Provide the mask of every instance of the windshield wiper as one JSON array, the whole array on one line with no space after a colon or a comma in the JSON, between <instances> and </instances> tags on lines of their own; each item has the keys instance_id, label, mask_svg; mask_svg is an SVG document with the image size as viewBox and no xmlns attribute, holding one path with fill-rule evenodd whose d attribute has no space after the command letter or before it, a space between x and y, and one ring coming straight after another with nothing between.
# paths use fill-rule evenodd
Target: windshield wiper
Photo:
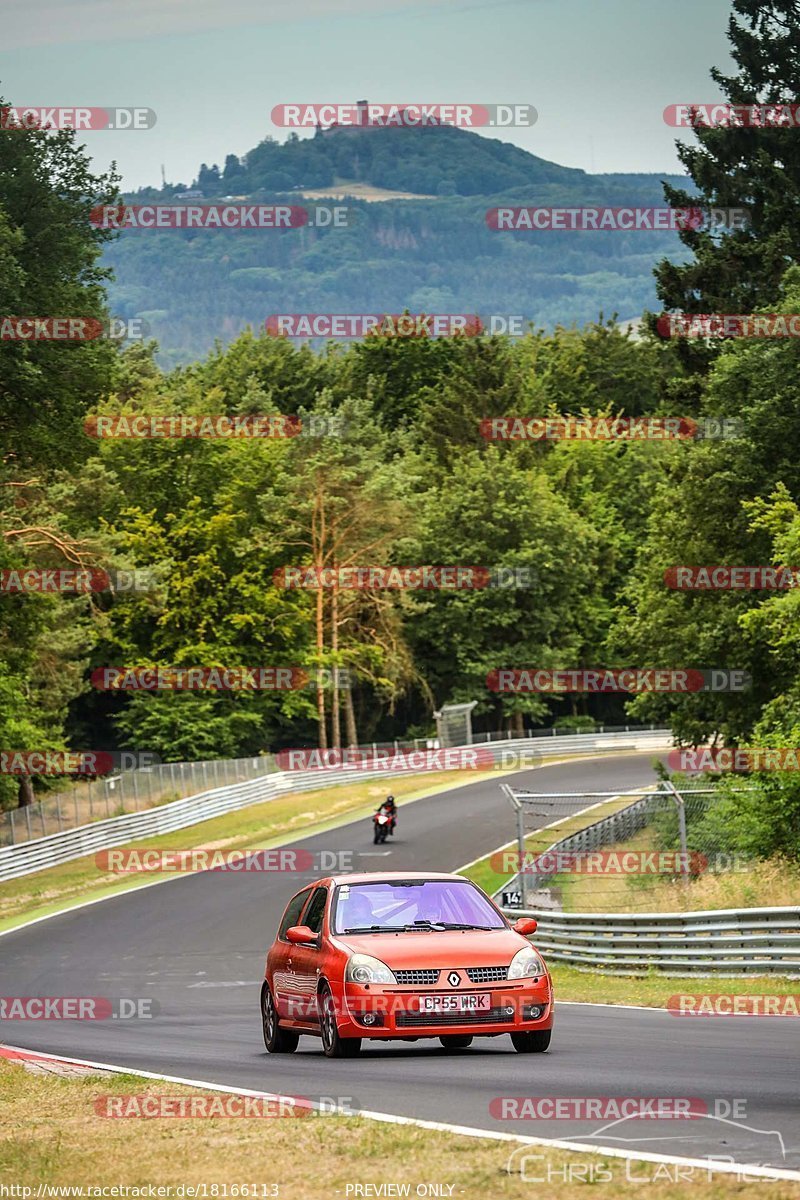
<instances>
[{"instance_id":1,"label":"windshield wiper","mask_svg":"<svg viewBox=\"0 0 800 1200\"><path fill-rule=\"evenodd\" d=\"M486 926L469 923L443 923L441 927L447 930L478 930L487 931L496 930L502 928L498 926Z\"/></svg>"},{"instance_id":2,"label":"windshield wiper","mask_svg":"<svg viewBox=\"0 0 800 1200\"><path fill-rule=\"evenodd\" d=\"M349 927L341 931L345 934L374 933L375 932L396 932L398 927L394 927L374 925L369 926L355 927Z\"/></svg>"}]
</instances>

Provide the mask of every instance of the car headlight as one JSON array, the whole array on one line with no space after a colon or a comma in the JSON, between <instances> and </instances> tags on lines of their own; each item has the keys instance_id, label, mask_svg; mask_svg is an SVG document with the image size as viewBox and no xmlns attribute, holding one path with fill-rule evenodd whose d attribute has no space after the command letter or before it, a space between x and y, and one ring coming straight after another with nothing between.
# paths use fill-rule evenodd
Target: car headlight
<instances>
[{"instance_id":1,"label":"car headlight","mask_svg":"<svg viewBox=\"0 0 800 1200\"><path fill-rule=\"evenodd\" d=\"M363 954L354 954L349 960L346 968L345 981L363 984L371 983L384 984L390 984L397 983L394 974L386 964L371 956Z\"/></svg>"},{"instance_id":2,"label":"car headlight","mask_svg":"<svg viewBox=\"0 0 800 1200\"><path fill-rule=\"evenodd\" d=\"M516 953L510 965L507 979L516 979L541 976L546 974L544 963L537 953L532 948L524 947Z\"/></svg>"}]
</instances>

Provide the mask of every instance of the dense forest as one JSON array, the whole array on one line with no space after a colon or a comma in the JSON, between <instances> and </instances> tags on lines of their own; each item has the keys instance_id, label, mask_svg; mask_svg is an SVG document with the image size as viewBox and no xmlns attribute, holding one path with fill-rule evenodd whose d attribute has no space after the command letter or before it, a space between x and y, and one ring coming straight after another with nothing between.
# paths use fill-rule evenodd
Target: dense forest
<instances>
[{"instance_id":1,"label":"dense forest","mask_svg":"<svg viewBox=\"0 0 800 1200\"><path fill-rule=\"evenodd\" d=\"M0 595L0 727L5 747L140 747L170 760L247 754L306 744L340 744L431 732L433 710L445 702L476 700L479 727L520 729L576 717L670 721L681 743L797 745L800 732L800 629L796 591L680 592L665 585L664 572L677 564L793 564L800 553L800 378L795 340L662 341L653 331L634 339L598 314L581 328L531 329L524 337L405 337L380 332L356 343L315 348L248 330L193 363L165 369L155 345L0 341L1 513L0 570L72 567L147 572L146 588L78 594ZM118 199L118 179L95 176L73 135L27 131L0 142L0 286L7 313L107 315L108 263L116 263L118 296L151 270L210 313L216 287L207 234L115 243L86 219L93 205ZM753 225L725 236L683 231L678 256L658 263L654 286L662 310L800 312L799 152L783 130L700 129L683 159L705 205L750 204ZM740 693L587 697L497 693L486 687L487 674L502 667L634 666L744 669L753 685ZM491 441L481 431L486 417L561 414L737 418L736 437L673 440ZM448 273L437 249L472 242L473 311L509 310L542 251L514 239L487 256L473 221L438 224L430 207L425 252L416 244L407 290ZM529 587L458 590L311 589L281 587L281 569L298 565L340 568L371 564L459 564L524 569ZM91 679L96 669L202 666L348 671L352 687L230 692L98 691ZM799 51L772 29L783 5L737 0L731 39L740 70L728 93L779 101L800 87ZM294 436L250 438L96 438L96 417L121 415L295 416ZM317 289L316 309L350 307L369 264L323 238L306 246L303 269ZM282 234L273 267L248 268L236 259L257 308L273 310L294 267ZM395 209L395 269L409 270L401 207ZM443 286L439 293L411 292L430 311L455 299ZM377 289L369 307L401 311L399 299ZM597 262L620 268L619 234L615 251L594 247ZM2 802L17 804L16 782L0 776ZM562 264L587 299L565 239ZM498 158L511 172L523 164L516 151ZM634 298L643 267L640 256L630 278ZM158 261L158 247L168 242L176 258ZM327 272L326 253L340 259L335 278ZM765 46L781 66L767 72ZM505 287L491 292L490 266ZM197 273L183 271L181 245ZM775 802L792 810L791 789ZM576 313L575 295L558 301Z\"/></svg>"}]
</instances>

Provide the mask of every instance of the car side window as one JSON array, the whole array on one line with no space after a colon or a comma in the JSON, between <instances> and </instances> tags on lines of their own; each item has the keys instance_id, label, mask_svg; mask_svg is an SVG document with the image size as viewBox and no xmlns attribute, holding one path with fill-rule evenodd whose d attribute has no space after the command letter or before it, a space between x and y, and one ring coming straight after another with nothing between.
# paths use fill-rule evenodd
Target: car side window
<instances>
[{"instance_id":1,"label":"car side window","mask_svg":"<svg viewBox=\"0 0 800 1200\"><path fill-rule=\"evenodd\" d=\"M327 899L327 891L323 886L316 889L306 911L305 918L303 923L315 933L321 933L324 913Z\"/></svg>"},{"instance_id":2,"label":"car side window","mask_svg":"<svg viewBox=\"0 0 800 1200\"><path fill-rule=\"evenodd\" d=\"M285 940L285 935L288 928L298 924L300 915L307 900L310 894L311 889L306 888L290 900L280 924L278 934L278 938Z\"/></svg>"}]
</instances>

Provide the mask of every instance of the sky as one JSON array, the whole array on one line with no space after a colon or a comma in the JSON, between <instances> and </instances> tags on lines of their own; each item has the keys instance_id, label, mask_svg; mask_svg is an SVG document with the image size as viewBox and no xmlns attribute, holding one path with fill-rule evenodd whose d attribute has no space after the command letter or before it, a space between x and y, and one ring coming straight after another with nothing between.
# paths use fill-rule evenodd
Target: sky
<instances>
[{"instance_id":1,"label":"sky","mask_svg":"<svg viewBox=\"0 0 800 1200\"><path fill-rule=\"evenodd\" d=\"M85 132L82 136L99 171L115 159L124 190L160 183L162 163L169 183L191 182L202 162L223 164L227 153L242 155L268 135L283 141L288 132L271 124L270 112L275 104L338 102L532 104L539 114L534 127L504 130L500 136L545 159L594 172L634 171L671 173L682 170L675 149L676 131L665 124L661 113L668 104L718 101L721 93L708 77L711 65L731 70L726 30L731 0L447 0L216 0L4 0L0 0L0 95L15 105L138 106L156 110L156 126L147 130Z\"/></svg>"}]
</instances>

